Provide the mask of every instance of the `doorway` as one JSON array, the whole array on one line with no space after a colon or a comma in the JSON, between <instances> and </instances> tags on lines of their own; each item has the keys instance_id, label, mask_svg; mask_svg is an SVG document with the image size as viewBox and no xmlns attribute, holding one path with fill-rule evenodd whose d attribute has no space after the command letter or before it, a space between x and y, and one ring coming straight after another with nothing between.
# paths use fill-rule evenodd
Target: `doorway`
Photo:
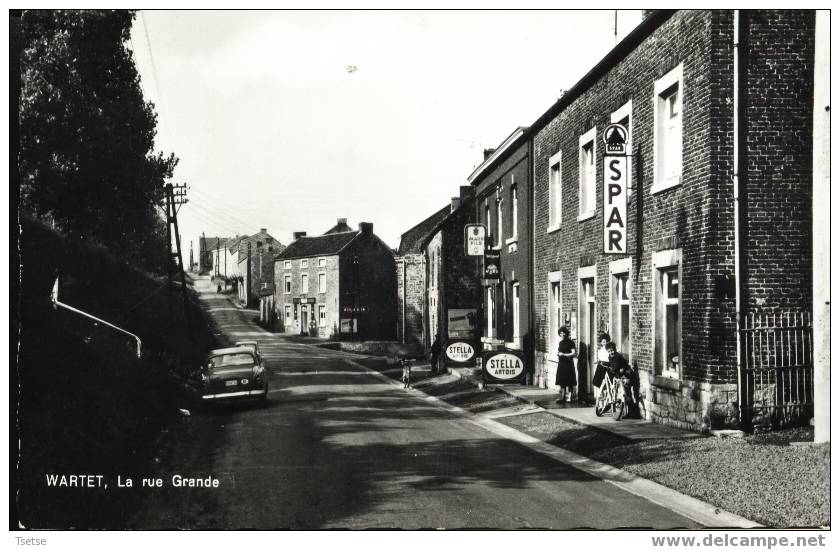
<instances>
[{"instance_id":1,"label":"doorway","mask_svg":"<svg viewBox=\"0 0 840 550\"><path fill-rule=\"evenodd\" d=\"M597 323L596 308L595 279L594 272L592 277L584 276L580 277L579 304L579 316L580 322L579 326L578 361L578 393L580 397L591 394L592 390L589 383L592 378L597 354Z\"/></svg>"},{"instance_id":2,"label":"doorway","mask_svg":"<svg viewBox=\"0 0 840 550\"><path fill-rule=\"evenodd\" d=\"M308 334L309 328L309 323L308 306L301 303L301 334L304 335Z\"/></svg>"}]
</instances>

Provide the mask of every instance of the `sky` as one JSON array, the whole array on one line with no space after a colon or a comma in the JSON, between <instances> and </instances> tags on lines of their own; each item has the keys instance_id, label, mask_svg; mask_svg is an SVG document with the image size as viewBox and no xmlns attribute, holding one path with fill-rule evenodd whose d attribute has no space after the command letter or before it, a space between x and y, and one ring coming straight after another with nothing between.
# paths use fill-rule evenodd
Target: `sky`
<instances>
[{"instance_id":1,"label":"sky","mask_svg":"<svg viewBox=\"0 0 840 550\"><path fill-rule=\"evenodd\" d=\"M374 232L395 249L400 235L449 202L483 158L483 149L497 147L516 127L530 125L616 45L613 11L141 11L135 19L131 42L146 98L154 103L159 122L156 149L180 158L172 183L187 183L189 202L180 209L178 218L185 258L203 232L207 237L255 233L263 228L286 245L296 230L321 235L343 217L354 229L361 222L373 222ZM641 22L641 11L618 11L618 41Z\"/></svg>"}]
</instances>

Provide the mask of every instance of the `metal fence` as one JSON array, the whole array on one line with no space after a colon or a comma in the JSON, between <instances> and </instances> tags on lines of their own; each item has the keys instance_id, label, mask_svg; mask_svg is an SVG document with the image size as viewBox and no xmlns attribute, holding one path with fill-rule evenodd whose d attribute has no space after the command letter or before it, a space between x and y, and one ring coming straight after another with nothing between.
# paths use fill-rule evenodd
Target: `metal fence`
<instances>
[{"instance_id":1,"label":"metal fence","mask_svg":"<svg viewBox=\"0 0 840 550\"><path fill-rule=\"evenodd\" d=\"M810 312L783 312L779 313L751 313L745 317L741 331L743 360L742 395L742 417L744 428L760 430L775 429L806 423L813 415L813 360L812 321Z\"/></svg>"}]
</instances>

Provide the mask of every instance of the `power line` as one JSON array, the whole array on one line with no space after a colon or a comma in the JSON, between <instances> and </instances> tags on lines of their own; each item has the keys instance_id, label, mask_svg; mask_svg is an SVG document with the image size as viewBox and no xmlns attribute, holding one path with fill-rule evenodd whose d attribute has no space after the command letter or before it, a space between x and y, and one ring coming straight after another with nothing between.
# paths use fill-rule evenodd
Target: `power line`
<instances>
[{"instance_id":1,"label":"power line","mask_svg":"<svg viewBox=\"0 0 840 550\"><path fill-rule=\"evenodd\" d=\"M241 228L245 231L249 231L254 228L251 223L247 223L237 219L229 215L213 210L213 208L203 203L199 200L195 200L192 204L203 211L206 215L210 216L219 221L225 223L225 225L237 227Z\"/></svg>"}]
</instances>

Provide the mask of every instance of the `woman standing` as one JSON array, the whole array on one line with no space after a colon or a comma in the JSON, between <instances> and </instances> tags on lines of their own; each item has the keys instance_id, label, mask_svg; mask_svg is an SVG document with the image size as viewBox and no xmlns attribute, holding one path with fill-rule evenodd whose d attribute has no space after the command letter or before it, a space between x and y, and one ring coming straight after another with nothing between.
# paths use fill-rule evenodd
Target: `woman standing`
<instances>
[{"instance_id":1,"label":"woman standing","mask_svg":"<svg viewBox=\"0 0 840 550\"><path fill-rule=\"evenodd\" d=\"M558 349L558 365L555 384L561 387L557 403L563 402L565 393L565 402L570 404L573 390L577 383L573 358L576 354L575 344L569 337L569 330L565 327L561 327L558 331L559 340Z\"/></svg>"}]
</instances>

